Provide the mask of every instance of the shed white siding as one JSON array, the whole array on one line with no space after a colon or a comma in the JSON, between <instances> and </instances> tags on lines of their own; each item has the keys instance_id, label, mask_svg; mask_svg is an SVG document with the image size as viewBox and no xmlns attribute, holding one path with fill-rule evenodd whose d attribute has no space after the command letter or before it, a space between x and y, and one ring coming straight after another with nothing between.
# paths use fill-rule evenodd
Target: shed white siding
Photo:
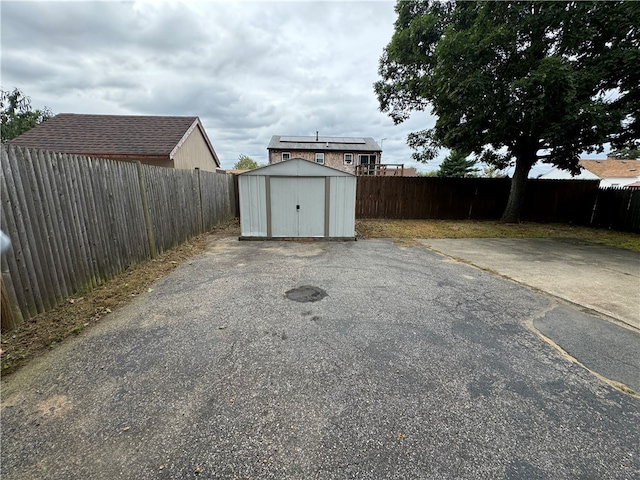
<instances>
[{"instance_id":1,"label":"shed white siding","mask_svg":"<svg viewBox=\"0 0 640 480\"><path fill-rule=\"evenodd\" d=\"M333 177L330 181L329 226L329 237L336 237L355 236L355 208L356 198L355 179L348 177Z\"/></svg>"},{"instance_id":2,"label":"shed white siding","mask_svg":"<svg viewBox=\"0 0 640 480\"><path fill-rule=\"evenodd\" d=\"M239 198L241 215L240 214L241 231L243 236L256 237L267 237L267 212L266 199L265 176L246 176L240 175L238 178Z\"/></svg>"},{"instance_id":3,"label":"shed white siding","mask_svg":"<svg viewBox=\"0 0 640 480\"><path fill-rule=\"evenodd\" d=\"M301 159L293 159L240 174L238 180L240 206L241 238L276 238L293 237L334 238L351 239L355 238L355 204L356 176Z\"/></svg>"}]
</instances>

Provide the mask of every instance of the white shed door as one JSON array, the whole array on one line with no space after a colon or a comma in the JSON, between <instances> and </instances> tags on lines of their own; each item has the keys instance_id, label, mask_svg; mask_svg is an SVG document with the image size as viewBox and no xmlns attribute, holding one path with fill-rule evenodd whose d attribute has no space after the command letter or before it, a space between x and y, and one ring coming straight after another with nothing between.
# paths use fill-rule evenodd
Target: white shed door
<instances>
[{"instance_id":1,"label":"white shed door","mask_svg":"<svg viewBox=\"0 0 640 480\"><path fill-rule=\"evenodd\" d=\"M325 177L270 177L271 212L272 232L272 237L323 237L325 224Z\"/></svg>"}]
</instances>

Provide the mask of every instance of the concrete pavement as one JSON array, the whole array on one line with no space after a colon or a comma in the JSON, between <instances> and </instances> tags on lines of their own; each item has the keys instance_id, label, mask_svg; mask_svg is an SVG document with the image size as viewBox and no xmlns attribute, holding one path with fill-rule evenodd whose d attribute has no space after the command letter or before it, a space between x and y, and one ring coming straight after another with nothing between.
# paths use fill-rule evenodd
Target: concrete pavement
<instances>
[{"instance_id":1,"label":"concrete pavement","mask_svg":"<svg viewBox=\"0 0 640 480\"><path fill-rule=\"evenodd\" d=\"M632 251L603 246L570 239L429 239L419 241L436 251L479 267L493 271L516 281L609 316L640 330L640 254Z\"/></svg>"}]
</instances>

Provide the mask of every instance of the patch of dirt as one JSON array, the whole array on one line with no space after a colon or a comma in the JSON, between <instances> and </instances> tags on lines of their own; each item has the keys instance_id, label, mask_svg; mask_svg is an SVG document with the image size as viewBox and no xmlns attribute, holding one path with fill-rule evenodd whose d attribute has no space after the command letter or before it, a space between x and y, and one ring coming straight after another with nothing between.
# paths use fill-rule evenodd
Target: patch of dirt
<instances>
[{"instance_id":1,"label":"patch of dirt","mask_svg":"<svg viewBox=\"0 0 640 480\"><path fill-rule=\"evenodd\" d=\"M78 334L118 308L128 304L145 291L154 283L194 256L204 253L213 242L222 238L240 236L239 222L235 220L211 231L193 238L185 243L163 253L156 258L133 266L101 285L88 292L78 293L53 309L25 321L15 329L0 336L1 350L0 362L2 375L7 375L17 370L35 356L54 347L68 337Z\"/></svg>"}]
</instances>

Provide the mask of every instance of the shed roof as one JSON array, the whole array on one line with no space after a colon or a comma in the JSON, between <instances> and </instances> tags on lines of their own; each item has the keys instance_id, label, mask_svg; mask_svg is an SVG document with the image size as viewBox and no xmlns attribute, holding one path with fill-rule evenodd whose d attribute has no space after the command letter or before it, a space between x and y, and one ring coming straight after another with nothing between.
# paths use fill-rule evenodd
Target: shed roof
<instances>
[{"instance_id":1,"label":"shed roof","mask_svg":"<svg viewBox=\"0 0 640 480\"><path fill-rule=\"evenodd\" d=\"M139 116L82 114L62 113L57 115L10 141L14 145L66 153L111 157L160 157L170 159L194 129L199 128L219 168L220 162L202 125L197 116Z\"/></svg>"},{"instance_id":2,"label":"shed roof","mask_svg":"<svg viewBox=\"0 0 640 480\"><path fill-rule=\"evenodd\" d=\"M372 137L329 137L321 136L317 137L313 136L287 136L273 135L268 146L268 150L309 150L316 151L320 150L325 151L361 151L382 152L381 148Z\"/></svg>"},{"instance_id":3,"label":"shed roof","mask_svg":"<svg viewBox=\"0 0 640 480\"><path fill-rule=\"evenodd\" d=\"M351 177L355 177L353 174L322 165L300 158L295 158L287 160L244 172L239 176L297 176L320 177L333 177L338 176Z\"/></svg>"},{"instance_id":4,"label":"shed roof","mask_svg":"<svg viewBox=\"0 0 640 480\"><path fill-rule=\"evenodd\" d=\"M599 178L615 178L640 177L640 160L621 160L607 159L605 160L580 160L579 164Z\"/></svg>"}]
</instances>

